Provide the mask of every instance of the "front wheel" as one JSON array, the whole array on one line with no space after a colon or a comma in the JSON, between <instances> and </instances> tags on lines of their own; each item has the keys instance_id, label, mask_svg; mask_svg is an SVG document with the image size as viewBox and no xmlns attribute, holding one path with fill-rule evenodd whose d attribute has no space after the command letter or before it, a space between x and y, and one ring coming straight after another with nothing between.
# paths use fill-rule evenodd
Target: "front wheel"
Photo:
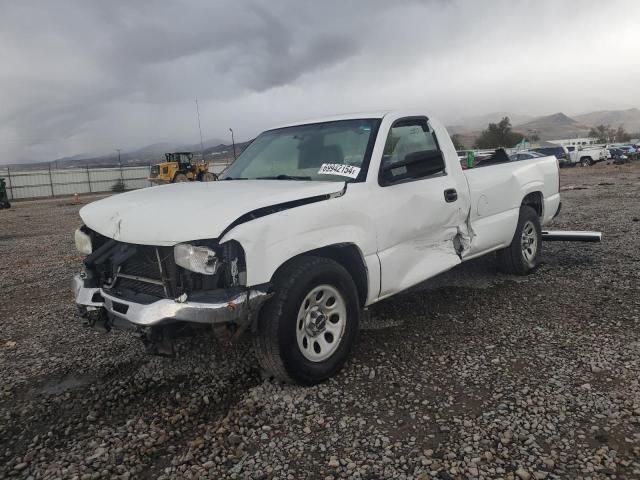
<instances>
[{"instance_id":1,"label":"front wheel","mask_svg":"<svg viewBox=\"0 0 640 480\"><path fill-rule=\"evenodd\" d=\"M174 178L173 183L182 183L187 182L189 181L188 177L185 174L181 173L177 173Z\"/></svg>"},{"instance_id":2,"label":"front wheel","mask_svg":"<svg viewBox=\"0 0 640 480\"><path fill-rule=\"evenodd\" d=\"M209 172L206 172L202 174L200 180L204 182L216 181L217 180L217 176L213 173Z\"/></svg>"},{"instance_id":3,"label":"front wheel","mask_svg":"<svg viewBox=\"0 0 640 480\"><path fill-rule=\"evenodd\" d=\"M582 157L580 161L581 166L585 167L587 166L591 166L593 163L593 159L592 161L591 157Z\"/></svg>"},{"instance_id":4,"label":"front wheel","mask_svg":"<svg viewBox=\"0 0 640 480\"><path fill-rule=\"evenodd\" d=\"M523 205L520 210L517 228L511 243L509 246L497 252L500 268L503 272L518 275L527 275L537 267L542 249L542 234L540 220L535 210L531 206Z\"/></svg>"},{"instance_id":5,"label":"front wheel","mask_svg":"<svg viewBox=\"0 0 640 480\"><path fill-rule=\"evenodd\" d=\"M341 265L330 259L309 256L295 259L279 271L274 278L274 295L265 305L260 313L257 328L253 338L257 358L262 368L278 380L306 385L318 384L336 374L343 366L349 355L358 333L359 307L357 291L351 276Z\"/></svg>"}]
</instances>

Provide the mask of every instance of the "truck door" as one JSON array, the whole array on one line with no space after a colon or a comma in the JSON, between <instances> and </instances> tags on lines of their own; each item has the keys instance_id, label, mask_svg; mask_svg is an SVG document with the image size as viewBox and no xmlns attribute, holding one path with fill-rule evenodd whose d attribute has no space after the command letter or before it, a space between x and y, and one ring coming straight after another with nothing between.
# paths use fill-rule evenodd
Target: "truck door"
<instances>
[{"instance_id":1,"label":"truck door","mask_svg":"<svg viewBox=\"0 0 640 480\"><path fill-rule=\"evenodd\" d=\"M371 197L376 210L376 219L378 254L381 268L381 286L380 297L385 297L412 286L460 263L454 240L458 234L460 226L465 224L468 206L458 198L459 190L465 188L465 199L467 185L458 185L460 177L448 171L444 155L426 117L406 117L394 122L389 131L379 169L378 182Z\"/></svg>"}]
</instances>

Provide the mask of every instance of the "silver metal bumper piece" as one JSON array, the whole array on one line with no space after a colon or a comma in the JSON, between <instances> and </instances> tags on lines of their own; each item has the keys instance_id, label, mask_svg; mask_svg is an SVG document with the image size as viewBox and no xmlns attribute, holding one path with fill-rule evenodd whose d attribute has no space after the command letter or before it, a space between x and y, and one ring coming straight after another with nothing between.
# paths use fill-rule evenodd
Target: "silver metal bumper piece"
<instances>
[{"instance_id":1,"label":"silver metal bumper piece","mask_svg":"<svg viewBox=\"0 0 640 480\"><path fill-rule=\"evenodd\" d=\"M583 242L601 242L602 235L601 232L587 231L542 231L542 237L543 241L560 241Z\"/></svg>"},{"instance_id":2,"label":"silver metal bumper piece","mask_svg":"<svg viewBox=\"0 0 640 480\"><path fill-rule=\"evenodd\" d=\"M265 289L255 287L248 289L222 289L211 291L204 296L199 295L196 301L188 301L182 302L169 299L162 299L150 304L142 304L133 302L116 297L101 288L85 287L84 280L81 275L75 275L72 281L72 286L77 304L89 310L94 310L103 307L111 315L141 327L149 327L172 322L189 322L205 324L213 324L247 320L251 311L255 313L272 294ZM104 301L93 301L103 299Z\"/></svg>"}]
</instances>

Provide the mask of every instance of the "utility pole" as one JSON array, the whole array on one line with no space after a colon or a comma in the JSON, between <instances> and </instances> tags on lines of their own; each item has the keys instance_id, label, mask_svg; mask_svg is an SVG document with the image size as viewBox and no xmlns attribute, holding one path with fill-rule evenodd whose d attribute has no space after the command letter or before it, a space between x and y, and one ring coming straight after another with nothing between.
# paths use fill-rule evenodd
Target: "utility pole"
<instances>
[{"instance_id":1,"label":"utility pole","mask_svg":"<svg viewBox=\"0 0 640 480\"><path fill-rule=\"evenodd\" d=\"M229 128L229 129L231 133L232 141L233 151L234 161L236 158L236 152L234 136L234 132L232 128Z\"/></svg>"},{"instance_id":2,"label":"utility pole","mask_svg":"<svg viewBox=\"0 0 640 480\"><path fill-rule=\"evenodd\" d=\"M120 173L120 178L123 183L123 175L121 159L121 149L116 149L116 150L118 154L118 161Z\"/></svg>"},{"instance_id":3,"label":"utility pole","mask_svg":"<svg viewBox=\"0 0 640 480\"><path fill-rule=\"evenodd\" d=\"M12 200L15 199L14 193L13 190L11 175L10 167L8 165L7 167L8 185Z\"/></svg>"},{"instance_id":4,"label":"utility pole","mask_svg":"<svg viewBox=\"0 0 640 480\"><path fill-rule=\"evenodd\" d=\"M51 161L48 165L49 183L50 183L51 195L52 198L55 197L54 190L53 182L52 178Z\"/></svg>"},{"instance_id":5,"label":"utility pole","mask_svg":"<svg viewBox=\"0 0 640 480\"><path fill-rule=\"evenodd\" d=\"M90 175L88 163L85 168L86 168L87 180L88 184L89 192L92 193L91 176Z\"/></svg>"},{"instance_id":6,"label":"utility pole","mask_svg":"<svg viewBox=\"0 0 640 480\"><path fill-rule=\"evenodd\" d=\"M199 110L198 100L196 97L195 102L196 102L197 114L198 123L200 139L202 160L204 163L205 159L204 154L203 140L201 126Z\"/></svg>"}]
</instances>

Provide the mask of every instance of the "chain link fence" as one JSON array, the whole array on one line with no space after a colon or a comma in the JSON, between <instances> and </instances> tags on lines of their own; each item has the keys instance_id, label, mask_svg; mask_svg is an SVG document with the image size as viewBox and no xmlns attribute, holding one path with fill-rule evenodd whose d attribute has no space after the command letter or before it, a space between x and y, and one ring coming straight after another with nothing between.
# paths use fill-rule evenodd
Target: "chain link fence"
<instances>
[{"instance_id":1,"label":"chain link fence","mask_svg":"<svg viewBox=\"0 0 640 480\"><path fill-rule=\"evenodd\" d=\"M99 168L91 168L87 167L82 168L64 169L54 169L50 168L38 170L20 170L12 168L0 168L0 177L5 178L7 193L10 200L64 196L80 194L107 192L112 191L116 184L122 183L125 190L144 188L152 185L148 179L150 170L149 166ZM208 170L218 175L230 164L226 163L211 163Z\"/></svg>"}]
</instances>

